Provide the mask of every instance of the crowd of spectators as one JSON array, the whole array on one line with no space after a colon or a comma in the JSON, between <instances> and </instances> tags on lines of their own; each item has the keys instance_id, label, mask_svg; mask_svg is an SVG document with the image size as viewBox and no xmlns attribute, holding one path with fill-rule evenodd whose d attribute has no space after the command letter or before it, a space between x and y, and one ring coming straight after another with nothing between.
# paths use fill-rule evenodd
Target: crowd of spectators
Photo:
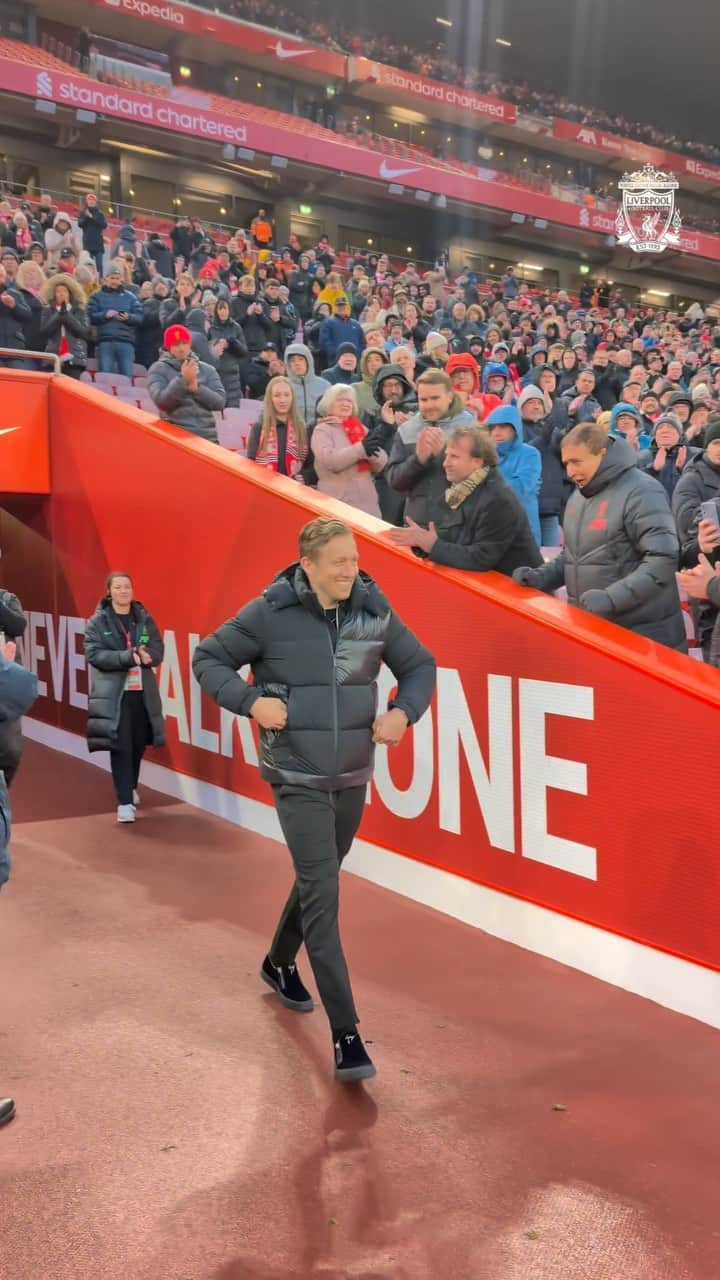
<instances>
[{"instance_id":1,"label":"crowd of spectators","mask_svg":"<svg viewBox=\"0 0 720 1280\"><path fill-rule=\"evenodd\" d=\"M292 8L275 0L196 0L202 7L295 34L344 52L363 56L435 79L480 92L493 94L531 113L547 117L554 115L672 151L689 154L712 163L720 164L720 148L715 142L684 139L647 121L632 120L619 113L590 107L577 103L562 95L499 77L494 73L459 64L435 45L422 48L411 40L397 40L383 27L382 31L361 28L353 21L354 34L349 34L346 18L338 8L334 19L329 15L320 20L312 14L312 7Z\"/></svg>"},{"instance_id":2,"label":"crowd of spectators","mask_svg":"<svg viewBox=\"0 0 720 1280\"><path fill-rule=\"evenodd\" d=\"M55 207L48 196L17 208L0 201L0 345L13 351L2 364L24 368L23 351L43 349L58 356L65 375L82 378L93 355L100 371L128 378L142 365L149 395L163 419L216 442L218 414L251 398L262 402L246 446L250 460L388 521L395 541L440 563L471 570L497 569L541 590L566 586L569 599L586 610L681 650L687 648L675 578L677 570L693 605L696 639L705 659L720 662L720 581L713 568L720 551L720 387L720 326L714 310L692 303L683 314L629 303L604 280L584 282L577 299L562 291L532 290L509 266L502 278L480 279L469 267L451 278L445 251L429 271L365 251L341 258L326 238L304 249L296 237L274 249L272 220L260 209L250 228L218 244L198 217L179 217L167 235L154 232L141 241L131 220L112 231L94 195L73 213ZM563 548L551 562L544 561L539 548Z\"/></svg>"}]
</instances>

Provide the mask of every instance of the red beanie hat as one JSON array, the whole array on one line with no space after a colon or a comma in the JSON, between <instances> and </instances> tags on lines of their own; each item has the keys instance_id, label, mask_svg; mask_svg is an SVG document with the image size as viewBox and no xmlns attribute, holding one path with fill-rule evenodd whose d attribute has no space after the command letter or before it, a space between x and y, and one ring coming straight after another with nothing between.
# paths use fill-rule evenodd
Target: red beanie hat
<instances>
[{"instance_id":1,"label":"red beanie hat","mask_svg":"<svg viewBox=\"0 0 720 1280\"><path fill-rule=\"evenodd\" d=\"M445 371L450 377L456 369L466 369L472 372L475 383L474 391L478 392L480 383L479 370L478 363L472 355L468 353L458 353L450 356L446 362L445 367Z\"/></svg>"},{"instance_id":2,"label":"red beanie hat","mask_svg":"<svg viewBox=\"0 0 720 1280\"><path fill-rule=\"evenodd\" d=\"M176 324L168 327L165 331L163 339L164 346L166 350L170 350L173 345L180 342L184 342L191 343L191 332L184 326Z\"/></svg>"}]
</instances>

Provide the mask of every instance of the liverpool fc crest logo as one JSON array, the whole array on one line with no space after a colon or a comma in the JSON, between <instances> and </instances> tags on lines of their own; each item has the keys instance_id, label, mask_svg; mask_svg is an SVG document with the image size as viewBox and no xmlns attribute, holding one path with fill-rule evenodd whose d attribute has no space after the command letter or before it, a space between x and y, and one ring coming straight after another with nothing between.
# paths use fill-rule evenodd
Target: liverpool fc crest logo
<instances>
[{"instance_id":1,"label":"liverpool fc crest logo","mask_svg":"<svg viewBox=\"0 0 720 1280\"><path fill-rule=\"evenodd\" d=\"M618 244L639 253L657 253L668 247L678 246L682 222L679 212L674 209L675 193L679 186L678 180L673 174L660 171L648 162L643 168L631 174L625 173L618 184L623 196L623 204L616 217L616 234Z\"/></svg>"}]
</instances>

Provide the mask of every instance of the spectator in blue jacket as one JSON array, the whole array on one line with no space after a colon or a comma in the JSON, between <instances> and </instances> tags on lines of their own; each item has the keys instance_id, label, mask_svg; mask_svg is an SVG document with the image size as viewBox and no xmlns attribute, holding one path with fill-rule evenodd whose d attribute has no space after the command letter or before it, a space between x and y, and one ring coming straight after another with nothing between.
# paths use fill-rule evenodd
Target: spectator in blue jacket
<instances>
[{"instance_id":1,"label":"spectator in blue jacket","mask_svg":"<svg viewBox=\"0 0 720 1280\"><path fill-rule=\"evenodd\" d=\"M88 305L88 321L98 328L98 366L100 371L132 376L136 333L143 320L143 308L135 294L123 284L120 269L113 263L100 290L91 296Z\"/></svg>"},{"instance_id":2,"label":"spectator in blue jacket","mask_svg":"<svg viewBox=\"0 0 720 1280\"><path fill-rule=\"evenodd\" d=\"M537 385L531 384L523 390L518 398L517 405L521 417L525 442L538 450L541 460L542 476L538 502L542 540L541 545L545 547L561 546L561 528L560 519L563 508L565 474L561 456L561 443L567 427L567 420L563 413L554 405L550 396Z\"/></svg>"},{"instance_id":3,"label":"spectator in blue jacket","mask_svg":"<svg viewBox=\"0 0 720 1280\"><path fill-rule=\"evenodd\" d=\"M637 465L642 470L652 476L662 484L671 500L686 463L691 462L702 453L700 449L689 447L683 432L683 426L678 417L670 413L663 413L654 424L651 444L639 453Z\"/></svg>"},{"instance_id":4,"label":"spectator in blue jacket","mask_svg":"<svg viewBox=\"0 0 720 1280\"><path fill-rule=\"evenodd\" d=\"M333 315L324 321L320 330L320 348L326 358L326 367L334 365L337 360L338 349L342 344L349 343L354 347L359 358L365 347L365 336L361 325L351 317L350 307L346 297L340 296L334 303Z\"/></svg>"},{"instance_id":5,"label":"spectator in blue jacket","mask_svg":"<svg viewBox=\"0 0 720 1280\"><path fill-rule=\"evenodd\" d=\"M516 405L503 405L493 410L485 421L497 448L499 472L515 492L525 508L533 535L538 545L541 545L541 530L539 514L539 497L542 475L542 460L538 449L524 442L524 429L520 413Z\"/></svg>"},{"instance_id":6,"label":"spectator in blue jacket","mask_svg":"<svg viewBox=\"0 0 720 1280\"><path fill-rule=\"evenodd\" d=\"M563 393L561 398L566 408L569 421L571 427L596 420L602 410L599 402L594 395L595 381L595 375L591 369L583 369L578 372L573 385L569 386Z\"/></svg>"},{"instance_id":7,"label":"spectator in blue jacket","mask_svg":"<svg viewBox=\"0 0 720 1280\"><path fill-rule=\"evenodd\" d=\"M609 434L613 436L625 439L636 451L648 449L651 444L651 437L643 429L643 419L639 409L627 402L621 400L611 411Z\"/></svg>"}]
</instances>

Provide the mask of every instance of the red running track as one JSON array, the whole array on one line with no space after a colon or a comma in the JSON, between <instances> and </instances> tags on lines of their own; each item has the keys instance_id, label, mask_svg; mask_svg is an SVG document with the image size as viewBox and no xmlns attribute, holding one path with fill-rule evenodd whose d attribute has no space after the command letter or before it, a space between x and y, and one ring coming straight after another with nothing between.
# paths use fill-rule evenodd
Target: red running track
<instances>
[{"instance_id":1,"label":"red running track","mask_svg":"<svg viewBox=\"0 0 720 1280\"><path fill-rule=\"evenodd\" d=\"M13 1092L19 1104L17 1121L0 1132L0 1274L3 1280L528 1280L716 1280L720 1273L717 1086L720 1039L716 1031L486 935L349 875L343 881L343 925L356 991L380 1075L363 1090L334 1084L325 1016L287 1013L257 980L257 969L290 878L285 849L194 809L150 794L135 827L117 828L108 775L31 743L13 793L15 878L0 897L1 1006L0 1093Z\"/></svg>"}]
</instances>

